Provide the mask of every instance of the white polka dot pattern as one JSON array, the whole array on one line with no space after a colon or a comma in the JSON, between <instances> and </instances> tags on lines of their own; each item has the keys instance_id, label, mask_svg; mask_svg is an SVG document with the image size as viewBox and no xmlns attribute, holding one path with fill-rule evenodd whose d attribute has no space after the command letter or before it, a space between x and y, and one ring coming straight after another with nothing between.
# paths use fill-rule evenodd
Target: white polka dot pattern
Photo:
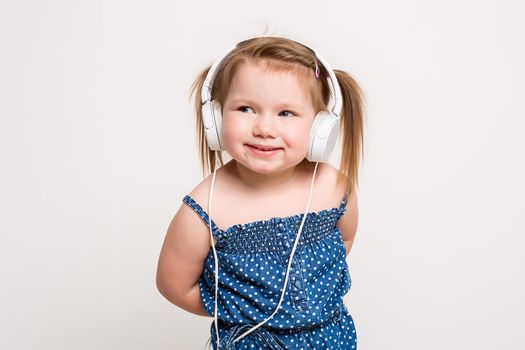
<instances>
[{"instance_id":1,"label":"white polka dot pattern","mask_svg":"<svg viewBox=\"0 0 525 350\"><path fill-rule=\"evenodd\" d=\"M241 339L232 349L356 349L355 327L352 318L343 304L343 297L351 288L351 280L346 261L345 247L339 230L336 225L338 220L346 210L346 196L339 207L308 214L300 241L293 259L289 282L281 309L260 331ZM221 350L242 328L258 324L274 311L279 299L293 242L303 214L236 225L221 231L212 220L213 233L217 241L217 253L219 265L218 314L221 345ZM203 275L200 280L201 292L206 311L213 316L214 304L214 258L211 250L206 260ZM185 196L183 201L192 208L208 224L209 216L190 196ZM211 345L216 346L214 339ZM213 330L212 338L216 337Z\"/></svg>"}]
</instances>

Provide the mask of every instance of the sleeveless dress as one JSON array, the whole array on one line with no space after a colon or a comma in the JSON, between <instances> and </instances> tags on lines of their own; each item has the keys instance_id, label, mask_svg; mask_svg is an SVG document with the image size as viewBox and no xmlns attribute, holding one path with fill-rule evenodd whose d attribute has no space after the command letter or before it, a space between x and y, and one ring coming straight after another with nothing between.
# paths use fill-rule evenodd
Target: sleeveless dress
<instances>
[{"instance_id":1,"label":"sleeveless dress","mask_svg":"<svg viewBox=\"0 0 525 350\"><path fill-rule=\"evenodd\" d=\"M234 225L225 230L220 230L212 220L212 232L217 241L216 247L219 268L218 317L220 349L216 349L216 336L213 321L211 327L211 344L215 350L230 349L334 349L357 349L354 321L343 303L343 297L351 288L351 280L346 259L346 249L339 230L335 224L345 212L347 199L345 195L338 208L308 213L299 242L292 261L287 288L280 310L265 324L235 343L234 339L272 314L278 303L282 292L288 261L303 214ZM214 256L210 248L199 283L205 310L213 317L215 301ZM209 217L200 205L188 195L182 201L191 207L209 226Z\"/></svg>"}]
</instances>

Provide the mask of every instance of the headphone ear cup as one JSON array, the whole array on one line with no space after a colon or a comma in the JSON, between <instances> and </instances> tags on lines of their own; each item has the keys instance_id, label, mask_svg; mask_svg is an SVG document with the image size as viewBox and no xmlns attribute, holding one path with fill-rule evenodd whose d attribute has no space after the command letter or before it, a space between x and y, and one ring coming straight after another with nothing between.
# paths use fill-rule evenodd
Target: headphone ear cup
<instances>
[{"instance_id":1,"label":"headphone ear cup","mask_svg":"<svg viewBox=\"0 0 525 350\"><path fill-rule=\"evenodd\" d=\"M306 157L309 161L316 162L327 162L330 155L337 141L339 133L339 118L333 113L322 111L317 114L312 125L310 133L308 152Z\"/></svg>"},{"instance_id":2,"label":"headphone ear cup","mask_svg":"<svg viewBox=\"0 0 525 350\"><path fill-rule=\"evenodd\" d=\"M218 151L219 150L224 150L222 141L222 108L220 104L212 100L213 107L214 113L214 118L216 129L216 133L219 145Z\"/></svg>"},{"instance_id":3,"label":"headphone ear cup","mask_svg":"<svg viewBox=\"0 0 525 350\"><path fill-rule=\"evenodd\" d=\"M220 104L215 102L213 101L208 101L204 103L201 110L202 112L203 123L205 135L208 146L211 150L221 151L222 121L221 108Z\"/></svg>"}]
</instances>

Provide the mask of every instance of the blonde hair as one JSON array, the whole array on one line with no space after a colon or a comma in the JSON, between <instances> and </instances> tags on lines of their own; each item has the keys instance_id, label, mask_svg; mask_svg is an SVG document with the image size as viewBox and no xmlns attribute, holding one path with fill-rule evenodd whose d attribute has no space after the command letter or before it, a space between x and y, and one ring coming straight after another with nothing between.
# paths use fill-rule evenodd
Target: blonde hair
<instances>
[{"instance_id":1,"label":"blonde hair","mask_svg":"<svg viewBox=\"0 0 525 350\"><path fill-rule=\"evenodd\" d=\"M234 74L241 63L254 62L265 65L273 69L290 71L301 75L304 79L305 85L310 92L313 105L316 111L326 110L330 99L330 90L327 71L319 63L320 79L316 79L314 74L317 64L315 53L309 48L299 43L289 39L277 37L258 37L238 43L236 47L225 59L215 77L211 93L211 98L222 106L227 96ZM356 81L346 72L339 70L333 70L340 86L343 100L343 105L340 117L340 127L342 135L340 169L341 175L338 181L344 181L347 193L351 193L358 185L358 170L363 150L364 116L364 95ZM224 164L221 152L213 151L208 148L204 132L201 105L201 90L210 67L209 65L197 77L192 85L190 93L194 100L200 157L204 175L214 171L217 163Z\"/></svg>"}]
</instances>

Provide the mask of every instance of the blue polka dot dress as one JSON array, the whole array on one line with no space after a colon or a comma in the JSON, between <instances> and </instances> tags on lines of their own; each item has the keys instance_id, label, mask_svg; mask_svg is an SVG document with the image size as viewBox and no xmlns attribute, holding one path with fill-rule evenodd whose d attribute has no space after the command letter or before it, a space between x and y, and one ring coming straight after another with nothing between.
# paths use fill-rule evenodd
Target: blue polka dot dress
<instances>
[{"instance_id":1,"label":"blue polka dot dress","mask_svg":"<svg viewBox=\"0 0 525 350\"><path fill-rule=\"evenodd\" d=\"M218 317L220 348L216 348L215 326L211 325L211 344L215 349L357 349L354 321L343 303L343 296L350 290L351 280L346 261L346 250L336 223L346 210L346 196L339 207L308 214L306 219L301 237L292 261L286 293L280 309L269 321L245 337L234 343L234 339L272 314L280 299L289 257L303 214L234 225L225 230L219 229L212 220L212 232L217 240L216 246L219 266ZM214 256L210 249L199 283L205 310L213 317L215 300ZM209 225L209 217L199 204L188 195L183 200Z\"/></svg>"}]
</instances>

